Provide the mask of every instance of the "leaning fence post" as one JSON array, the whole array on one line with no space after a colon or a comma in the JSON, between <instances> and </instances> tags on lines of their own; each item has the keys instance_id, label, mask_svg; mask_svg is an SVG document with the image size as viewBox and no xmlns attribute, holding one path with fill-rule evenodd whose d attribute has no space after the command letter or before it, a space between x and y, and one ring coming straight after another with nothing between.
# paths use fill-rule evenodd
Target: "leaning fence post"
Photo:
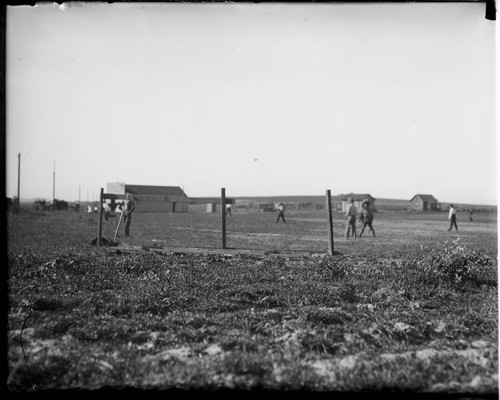
<instances>
[{"instance_id":1,"label":"leaning fence post","mask_svg":"<svg viewBox=\"0 0 500 400\"><path fill-rule=\"evenodd\" d=\"M326 190L326 204L328 219L328 232L329 254L333 256L334 250L333 229L332 215L331 198L331 194L330 190Z\"/></svg>"},{"instance_id":2,"label":"leaning fence post","mask_svg":"<svg viewBox=\"0 0 500 400\"><path fill-rule=\"evenodd\" d=\"M222 249L226 249L226 211L225 188L221 188L221 206L222 226Z\"/></svg>"},{"instance_id":3,"label":"leaning fence post","mask_svg":"<svg viewBox=\"0 0 500 400\"><path fill-rule=\"evenodd\" d=\"M102 217L103 197L103 188L101 188L100 193L99 199L98 218L98 230L97 245L100 246L101 246L102 226Z\"/></svg>"}]
</instances>

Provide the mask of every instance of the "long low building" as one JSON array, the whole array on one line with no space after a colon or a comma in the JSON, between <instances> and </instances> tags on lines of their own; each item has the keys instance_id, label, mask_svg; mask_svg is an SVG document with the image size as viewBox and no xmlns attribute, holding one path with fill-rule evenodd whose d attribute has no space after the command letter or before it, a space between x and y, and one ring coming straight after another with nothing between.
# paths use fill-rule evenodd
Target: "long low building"
<instances>
[{"instance_id":1,"label":"long low building","mask_svg":"<svg viewBox=\"0 0 500 400\"><path fill-rule=\"evenodd\" d=\"M206 213L214 213L220 210L221 198L215 197L198 197L194 198L190 198L190 204L194 205L198 205L203 204L206 208ZM235 199L231 198L225 198L226 205L235 205Z\"/></svg>"},{"instance_id":2,"label":"long low building","mask_svg":"<svg viewBox=\"0 0 500 400\"><path fill-rule=\"evenodd\" d=\"M115 194L119 200L125 199L127 195L134 201L136 208L136 212L172 212L185 213L189 211L189 198L179 186L165 186L133 185L120 182L108 183L106 193L109 194Z\"/></svg>"}]
</instances>

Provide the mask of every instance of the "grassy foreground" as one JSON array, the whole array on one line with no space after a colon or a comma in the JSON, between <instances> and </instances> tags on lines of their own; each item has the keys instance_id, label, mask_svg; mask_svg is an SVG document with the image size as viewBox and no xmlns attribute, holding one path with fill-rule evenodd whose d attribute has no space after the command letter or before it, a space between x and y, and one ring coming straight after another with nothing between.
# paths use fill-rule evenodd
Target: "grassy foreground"
<instances>
[{"instance_id":1,"label":"grassy foreground","mask_svg":"<svg viewBox=\"0 0 500 400\"><path fill-rule=\"evenodd\" d=\"M89 245L96 232L95 217L69 212L49 214L23 213L9 217L8 284L8 359L10 373L7 384L11 391L114 388L167 389L253 389L329 391L344 392L409 391L413 393L451 393L498 397L498 327L496 233L485 223L464 230L463 235L429 237L435 221L411 222L411 239L397 232L408 222L377 215L378 238L365 237L356 242L339 239L335 256L326 255L324 231L315 236L324 222L315 225L318 215L290 216L287 227L265 222L262 215L228 221L231 242L239 248L264 246L258 237L264 237L268 248L284 247L316 250L309 253L267 254L257 251L184 252L167 250L165 243L180 246L174 240L196 240L205 247L217 246L216 226L204 216L142 216L133 221L132 238L124 245L150 244L136 251L114 251ZM153 230L156 226L171 223L168 233ZM114 224L105 228L105 236L113 236ZM343 221L336 221L339 231Z\"/></svg>"}]
</instances>

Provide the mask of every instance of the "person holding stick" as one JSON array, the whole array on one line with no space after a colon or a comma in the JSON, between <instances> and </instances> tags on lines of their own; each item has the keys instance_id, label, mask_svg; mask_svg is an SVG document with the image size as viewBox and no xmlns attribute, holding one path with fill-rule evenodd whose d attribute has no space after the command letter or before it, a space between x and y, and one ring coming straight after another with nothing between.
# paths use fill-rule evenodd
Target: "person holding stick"
<instances>
[{"instance_id":1,"label":"person holding stick","mask_svg":"<svg viewBox=\"0 0 500 400\"><path fill-rule=\"evenodd\" d=\"M126 200L123 209L122 214L124 218L125 227L124 229L124 233L125 237L127 237L131 234L129 233L130 227L132 214L135 209L135 203L131 200Z\"/></svg>"}]
</instances>

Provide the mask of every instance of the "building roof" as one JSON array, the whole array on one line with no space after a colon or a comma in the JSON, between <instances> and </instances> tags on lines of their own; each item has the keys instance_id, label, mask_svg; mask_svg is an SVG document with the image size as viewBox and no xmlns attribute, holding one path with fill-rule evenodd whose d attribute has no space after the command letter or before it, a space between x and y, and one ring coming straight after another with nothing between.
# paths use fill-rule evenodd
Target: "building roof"
<instances>
[{"instance_id":1,"label":"building roof","mask_svg":"<svg viewBox=\"0 0 500 400\"><path fill-rule=\"evenodd\" d=\"M125 192L127 193L139 195L162 196L174 196L187 197L183 190L177 186L159 186L137 185L133 185L125 184Z\"/></svg>"},{"instance_id":2,"label":"building roof","mask_svg":"<svg viewBox=\"0 0 500 400\"><path fill-rule=\"evenodd\" d=\"M427 194L417 194L409 201L413 201L415 198L420 197L423 201L430 202L438 202L437 199L434 198L434 196Z\"/></svg>"},{"instance_id":3,"label":"building roof","mask_svg":"<svg viewBox=\"0 0 500 400\"><path fill-rule=\"evenodd\" d=\"M355 201L361 201L365 199L365 198L369 198L372 201L376 200L369 194L360 194L348 193L350 194L340 195L343 201L347 201L349 197L353 199Z\"/></svg>"}]
</instances>

